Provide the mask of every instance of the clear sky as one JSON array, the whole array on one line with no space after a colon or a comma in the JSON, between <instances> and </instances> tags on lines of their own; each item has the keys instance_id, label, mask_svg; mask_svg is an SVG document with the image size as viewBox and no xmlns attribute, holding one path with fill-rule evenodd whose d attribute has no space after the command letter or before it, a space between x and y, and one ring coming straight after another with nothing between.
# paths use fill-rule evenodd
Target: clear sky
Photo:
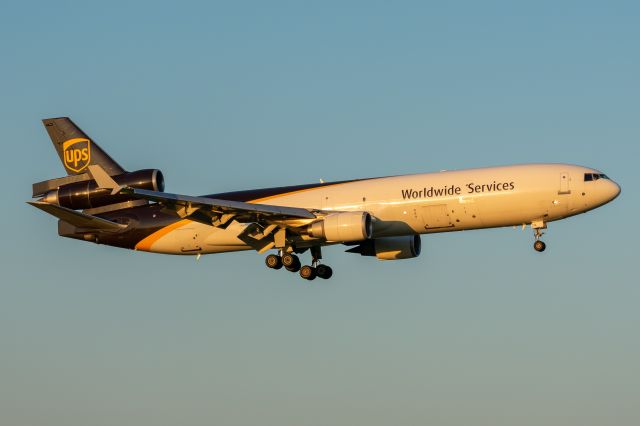
<instances>
[{"instance_id":1,"label":"clear sky","mask_svg":"<svg viewBox=\"0 0 640 426\"><path fill-rule=\"evenodd\" d=\"M0 13L0 119L3 153L3 192L0 297L0 424L20 426L157 425L492 425L636 425L640 423L640 292L638 276L638 169L640 126L640 5L633 1L447 2L42 2L7 2ZM251 253L212 255L199 259L139 253L59 238L55 219L27 205L33 182L64 175L40 119L69 115L128 170L156 167L164 171L169 191L193 194L353 178L527 162L569 162L600 168L623 187L619 199L591 213L549 225L546 253L533 252L531 230L498 229L424 237L421 258L387 263L344 253L342 247L327 249L324 255L335 271L333 280L308 283L287 272L266 270L262 255Z\"/></svg>"}]
</instances>

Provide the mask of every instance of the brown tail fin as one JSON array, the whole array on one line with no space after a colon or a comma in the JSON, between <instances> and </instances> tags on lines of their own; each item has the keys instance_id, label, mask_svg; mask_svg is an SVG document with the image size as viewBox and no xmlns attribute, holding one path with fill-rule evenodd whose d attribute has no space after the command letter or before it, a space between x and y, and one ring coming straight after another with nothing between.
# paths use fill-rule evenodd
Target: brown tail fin
<instances>
[{"instance_id":1,"label":"brown tail fin","mask_svg":"<svg viewBox=\"0 0 640 426\"><path fill-rule=\"evenodd\" d=\"M67 117L54 118L44 119L43 123L63 164L68 175L76 175L86 173L89 165L99 165L111 176L125 173L124 169L105 152L87 135Z\"/></svg>"}]
</instances>

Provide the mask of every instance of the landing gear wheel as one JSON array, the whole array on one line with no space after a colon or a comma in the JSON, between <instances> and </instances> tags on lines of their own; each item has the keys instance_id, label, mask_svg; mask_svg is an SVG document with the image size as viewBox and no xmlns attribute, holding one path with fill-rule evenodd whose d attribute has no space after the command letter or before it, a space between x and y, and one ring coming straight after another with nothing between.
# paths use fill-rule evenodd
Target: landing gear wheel
<instances>
[{"instance_id":1,"label":"landing gear wheel","mask_svg":"<svg viewBox=\"0 0 640 426\"><path fill-rule=\"evenodd\" d=\"M332 278L331 277L333 273L332 268L326 265L322 264L321 264L316 267L316 274L319 278L326 279Z\"/></svg>"},{"instance_id":2,"label":"landing gear wheel","mask_svg":"<svg viewBox=\"0 0 640 426\"><path fill-rule=\"evenodd\" d=\"M542 241L538 240L536 240L533 246L535 250L539 252L543 252L546 248L546 244Z\"/></svg>"},{"instance_id":3,"label":"landing gear wheel","mask_svg":"<svg viewBox=\"0 0 640 426\"><path fill-rule=\"evenodd\" d=\"M282 256L282 263L288 271L293 272L297 272L300 270L301 264L299 258L295 255L287 253Z\"/></svg>"},{"instance_id":4,"label":"landing gear wheel","mask_svg":"<svg viewBox=\"0 0 640 426\"><path fill-rule=\"evenodd\" d=\"M301 267L301 265L299 261L297 263L291 266L284 268L286 269L290 272L294 272L294 273L299 271Z\"/></svg>"},{"instance_id":5,"label":"landing gear wheel","mask_svg":"<svg viewBox=\"0 0 640 426\"><path fill-rule=\"evenodd\" d=\"M280 256L273 254L269 254L265 259L266 266L269 268L279 270L277 269L281 269L283 265L282 260Z\"/></svg>"},{"instance_id":6,"label":"landing gear wheel","mask_svg":"<svg viewBox=\"0 0 640 426\"><path fill-rule=\"evenodd\" d=\"M297 263L299 263L299 259L296 255L288 253L285 253L282 257L282 262L285 267L289 267L294 265Z\"/></svg>"},{"instance_id":7,"label":"landing gear wheel","mask_svg":"<svg viewBox=\"0 0 640 426\"><path fill-rule=\"evenodd\" d=\"M308 280L312 280L316 278L317 274L316 269L311 266L307 265L301 267L300 272L300 276L305 279Z\"/></svg>"}]
</instances>

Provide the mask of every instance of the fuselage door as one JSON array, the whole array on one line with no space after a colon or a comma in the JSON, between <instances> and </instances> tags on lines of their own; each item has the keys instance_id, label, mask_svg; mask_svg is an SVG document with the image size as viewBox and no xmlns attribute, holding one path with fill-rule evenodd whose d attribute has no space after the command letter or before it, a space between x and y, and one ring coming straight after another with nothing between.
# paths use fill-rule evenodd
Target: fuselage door
<instances>
[{"instance_id":1,"label":"fuselage door","mask_svg":"<svg viewBox=\"0 0 640 426\"><path fill-rule=\"evenodd\" d=\"M200 243L201 237L197 231L193 227L187 226L189 227L178 229L172 232L176 234L177 241L180 246L181 253L201 252L202 248Z\"/></svg>"},{"instance_id":2,"label":"fuselage door","mask_svg":"<svg viewBox=\"0 0 640 426\"><path fill-rule=\"evenodd\" d=\"M424 224L425 229L444 228L453 226L451 222L451 217L450 217L448 208L446 204L439 204L437 205L421 206L420 209L421 214Z\"/></svg>"},{"instance_id":3,"label":"fuselage door","mask_svg":"<svg viewBox=\"0 0 640 426\"><path fill-rule=\"evenodd\" d=\"M564 172L560 174L560 188L558 192L560 194L569 194L571 193L570 186L570 177L568 173Z\"/></svg>"}]
</instances>

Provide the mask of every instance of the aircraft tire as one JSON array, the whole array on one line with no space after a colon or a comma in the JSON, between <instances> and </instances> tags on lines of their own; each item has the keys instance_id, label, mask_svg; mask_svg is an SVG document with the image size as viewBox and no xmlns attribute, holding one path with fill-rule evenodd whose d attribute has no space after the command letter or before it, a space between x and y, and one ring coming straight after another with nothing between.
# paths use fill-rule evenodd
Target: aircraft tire
<instances>
[{"instance_id":1,"label":"aircraft tire","mask_svg":"<svg viewBox=\"0 0 640 426\"><path fill-rule=\"evenodd\" d=\"M284 266L288 268L288 267L293 266L300 263L299 259L295 254L285 253L282 257L282 263Z\"/></svg>"},{"instance_id":2,"label":"aircraft tire","mask_svg":"<svg viewBox=\"0 0 640 426\"><path fill-rule=\"evenodd\" d=\"M332 268L326 265L322 264L321 264L316 267L316 275L320 278L324 279L328 279L331 278L333 273Z\"/></svg>"},{"instance_id":3,"label":"aircraft tire","mask_svg":"<svg viewBox=\"0 0 640 426\"><path fill-rule=\"evenodd\" d=\"M300 272L300 276L305 279L307 280L311 280L315 279L317 274L316 269L311 266L307 265L301 267Z\"/></svg>"},{"instance_id":4,"label":"aircraft tire","mask_svg":"<svg viewBox=\"0 0 640 426\"><path fill-rule=\"evenodd\" d=\"M285 266L286 269L291 272L298 272L301 268L301 264L299 260L297 260L294 264L289 266Z\"/></svg>"},{"instance_id":5,"label":"aircraft tire","mask_svg":"<svg viewBox=\"0 0 640 426\"><path fill-rule=\"evenodd\" d=\"M283 265L280 256L278 256L274 254L269 254L265 259L265 263L268 268L277 270L282 268Z\"/></svg>"},{"instance_id":6,"label":"aircraft tire","mask_svg":"<svg viewBox=\"0 0 640 426\"><path fill-rule=\"evenodd\" d=\"M534 242L534 249L539 252L543 252L546 248L546 244L542 241L538 240Z\"/></svg>"}]
</instances>

